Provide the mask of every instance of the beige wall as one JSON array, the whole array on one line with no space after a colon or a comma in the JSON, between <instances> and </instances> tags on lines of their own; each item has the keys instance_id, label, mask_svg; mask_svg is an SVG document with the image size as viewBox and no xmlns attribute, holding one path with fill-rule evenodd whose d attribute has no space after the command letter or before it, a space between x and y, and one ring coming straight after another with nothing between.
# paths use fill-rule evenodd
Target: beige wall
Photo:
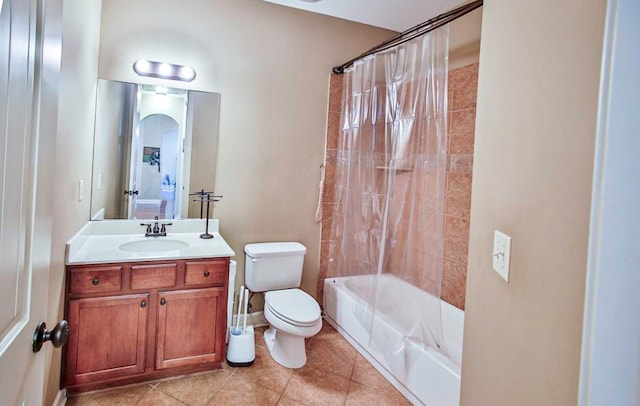
<instances>
[{"instance_id":1,"label":"beige wall","mask_svg":"<svg viewBox=\"0 0 640 406\"><path fill-rule=\"evenodd\" d=\"M47 323L54 323L63 317L64 280L64 251L66 241L89 219L90 203L92 148L94 124L95 96L97 69L101 0L65 0L63 7L63 37L61 70L59 90L58 132L55 171L55 178L53 208L54 213L49 295L49 312ZM59 388L61 351L55 350L47 361L45 392L45 404L51 404ZM84 179L85 199L78 202L78 183L79 179Z\"/></svg>"},{"instance_id":2,"label":"beige wall","mask_svg":"<svg viewBox=\"0 0 640 406\"><path fill-rule=\"evenodd\" d=\"M597 0L515 2L504 0L486 0L483 13L472 195L470 240L462 379L462 405L575 405L577 400L594 142L605 2ZM492 237L496 228L512 236L510 282L506 283L491 269Z\"/></svg>"},{"instance_id":3,"label":"beige wall","mask_svg":"<svg viewBox=\"0 0 640 406\"><path fill-rule=\"evenodd\" d=\"M449 71L478 62L479 58L480 44L480 35L482 23L482 6L472 12L454 21L449 24Z\"/></svg>"},{"instance_id":4,"label":"beige wall","mask_svg":"<svg viewBox=\"0 0 640 406\"><path fill-rule=\"evenodd\" d=\"M197 71L197 78L185 87L221 93L221 111L215 185L216 193L225 196L215 207L214 216L220 219L221 231L236 253L239 272L238 285L243 282L244 257L243 246L250 242L295 240L307 245L302 287L314 295L318 271L320 236L320 226L314 222L317 189L324 152L329 77L332 66L339 64L390 36L392 32L276 5L258 0L155 1L151 8L147 0L109 0L103 5L99 77L127 81L140 81L131 69L134 61L141 58L190 65ZM146 83L159 83L159 80L147 79Z\"/></svg>"}]
</instances>

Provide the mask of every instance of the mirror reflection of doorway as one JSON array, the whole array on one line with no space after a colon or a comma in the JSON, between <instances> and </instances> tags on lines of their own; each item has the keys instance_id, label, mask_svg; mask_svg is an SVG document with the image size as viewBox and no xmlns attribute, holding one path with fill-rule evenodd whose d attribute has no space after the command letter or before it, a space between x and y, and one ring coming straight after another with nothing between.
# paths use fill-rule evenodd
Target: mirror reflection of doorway
<instances>
[{"instance_id":1,"label":"mirror reflection of doorway","mask_svg":"<svg viewBox=\"0 0 640 406\"><path fill-rule=\"evenodd\" d=\"M186 118L188 99L187 92L183 90L143 85L138 85L135 108L132 143L129 156L128 189L133 192L128 194L128 219L152 219L156 216L160 219L168 219L181 218L181 196L184 183L188 181L183 170L185 137L187 137Z\"/></svg>"},{"instance_id":2,"label":"mirror reflection of doorway","mask_svg":"<svg viewBox=\"0 0 640 406\"><path fill-rule=\"evenodd\" d=\"M132 196L132 218L145 219L153 218L156 216L160 219L171 219L177 217L176 192L179 183L177 170L179 157L181 153L179 127L178 123L170 116L163 114L151 114L141 120L138 148L134 148L134 155L135 168L131 173L133 177L132 184L136 185L137 195Z\"/></svg>"},{"instance_id":3,"label":"mirror reflection of doorway","mask_svg":"<svg viewBox=\"0 0 640 406\"><path fill-rule=\"evenodd\" d=\"M198 204L189 200L189 191L214 190L215 166L220 98L220 94L157 86L110 81L99 79L96 103L96 124L95 129L91 202L91 219L131 219L150 220L155 217L142 211L145 199L160 200L160 202L147 202L150 207L162 205L162 200L167 200L164 210L166 219L199 217L200 211ZM149 118L151 123L154 115L171 117L178 125L177 162L174 176L166 170L170 165L165 162L174 148L141 142L142 122ZM161 197L140 196L140 173L143 167L155 169L154 175L158 176L158 166L162 177L160 183ZM175 192L175 200L171 199L171 191ZM173 200L173 211L169 206ZM156 210L158 217L162 214Z\"/></svg>"}]
</instances>

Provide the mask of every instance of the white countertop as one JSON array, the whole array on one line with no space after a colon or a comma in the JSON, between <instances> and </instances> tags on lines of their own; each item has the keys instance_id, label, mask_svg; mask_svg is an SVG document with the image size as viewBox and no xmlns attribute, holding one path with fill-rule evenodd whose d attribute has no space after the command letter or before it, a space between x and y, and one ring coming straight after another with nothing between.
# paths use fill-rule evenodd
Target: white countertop
<instances>
[{"instance_id":1,"label":"white countertop","mask_svg":"<svg viewBox=\"0 0 640 406\"><path fill-rule=\"evenodd\" d=\"M236 255L219 233L219 224L217 219L209 220L209 231L214 237L210 239L203 239L199 237L205 230L205 221L198 219L186 219L184 220L159 220L160 224L171 222L173 226L167 226L167 237L144 237L145 227L140 226L141 220L116 220L94 221L89 222L84 226L67 242L65 262L70 265L96 263L126 262L199 258L231 257ZM122 250L118 248L122 244L134 241L145 241L152 239L159 239L178 240L184 242L189 246L174 250L147 252L133 252ZM154 222L146 220L144 222Z\"/></svg>"}]
</instances>

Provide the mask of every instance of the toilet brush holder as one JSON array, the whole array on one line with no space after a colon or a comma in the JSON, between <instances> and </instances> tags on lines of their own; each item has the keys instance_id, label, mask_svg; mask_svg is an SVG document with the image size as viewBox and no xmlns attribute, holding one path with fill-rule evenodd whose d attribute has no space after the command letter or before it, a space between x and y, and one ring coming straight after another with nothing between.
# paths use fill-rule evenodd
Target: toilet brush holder
<instances>
[{"instance_id":1,"label":"toilet brush holder","mask_svg":"<svg viewBox=\"0 0 640 406\"><path fill-rule=\"evenodd\" d=\"M253 326L249 325L243 330L245 331L235 335L233 330L229 337L228 349L227 347L226 362L233 367L245 367L250 366L254 363L255 357L255 345L254 330Z\"/></svg>"}]
</instances>

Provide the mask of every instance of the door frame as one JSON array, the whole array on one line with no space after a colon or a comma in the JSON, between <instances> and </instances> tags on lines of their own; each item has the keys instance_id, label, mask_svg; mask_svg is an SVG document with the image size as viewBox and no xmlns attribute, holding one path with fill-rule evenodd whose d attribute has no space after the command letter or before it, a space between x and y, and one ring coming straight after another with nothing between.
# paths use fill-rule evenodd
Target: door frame
<instances>
[{"instance_id":1,"label":"door frame","mask_svg":"<svg viewBox=\"0 0 640 406\"><path fill-rule=\"evenodd\" d=\"M640 126L637 109L640 92L640 52L640 26L636 23L640 15L640 3L636 0L608 0L604 36L595 156L584 316L578 404L582 406L611 404L634 406L640 404L640 316L640 296L637 291L640 284L640 214L638 208L640 200L640 183L637 178L640 168Z\"/></svg>"}]
</instances>

